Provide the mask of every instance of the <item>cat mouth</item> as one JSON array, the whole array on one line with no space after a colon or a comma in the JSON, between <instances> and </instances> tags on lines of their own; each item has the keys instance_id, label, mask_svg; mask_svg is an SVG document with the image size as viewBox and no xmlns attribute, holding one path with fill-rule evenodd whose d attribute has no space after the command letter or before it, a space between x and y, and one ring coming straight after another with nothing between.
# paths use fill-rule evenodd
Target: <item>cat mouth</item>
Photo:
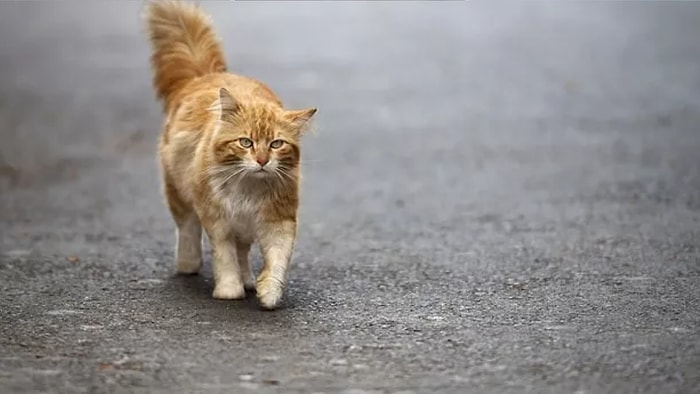
<instances>
[{"instance_id":1,"label":"cat mouth","mask_svg":"<svg viewBox=\"0 0 700 394\"><path fill-rule=\"evenodd\" d=\"M269 172L267 169L263 168L258 168L251 171L250 170L250 175L256 176L258 177L265 176L269 174Z\"/></svg>"}]
</instances>

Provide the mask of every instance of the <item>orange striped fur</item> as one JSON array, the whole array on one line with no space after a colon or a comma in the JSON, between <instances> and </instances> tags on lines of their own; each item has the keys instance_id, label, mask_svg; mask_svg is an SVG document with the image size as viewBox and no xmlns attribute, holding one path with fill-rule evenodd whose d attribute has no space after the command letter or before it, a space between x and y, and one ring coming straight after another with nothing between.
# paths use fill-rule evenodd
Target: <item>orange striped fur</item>
<instances>
[{"instance_id":1,"label":"orange striped fur","mask_svg":"<svg viewBox=\"0 0 700 394\"><path fill-rule=\"evenodd\" d=\"M144 11L152 50L151 62L154 75L153 82L157 97L163 101L166 118L159 142L159 157L163 176L164 194L177 228L176 269L181 274L196 274L202 266L202 228L207 235L214 251L213 266L215 284L212 296L219 299L239 299L245 297L245 289L255 289L261 305L268 309L276 308L281 300L296 237L301 153L300 140L316 109L287 110L272 90L260 81L228 72L220 42L207 15L195 4L166 0L150 2ZM249 263L248 256L252 243L259 243L263 257L263 267L256 281Z\"/></svg>"}]
</instances>

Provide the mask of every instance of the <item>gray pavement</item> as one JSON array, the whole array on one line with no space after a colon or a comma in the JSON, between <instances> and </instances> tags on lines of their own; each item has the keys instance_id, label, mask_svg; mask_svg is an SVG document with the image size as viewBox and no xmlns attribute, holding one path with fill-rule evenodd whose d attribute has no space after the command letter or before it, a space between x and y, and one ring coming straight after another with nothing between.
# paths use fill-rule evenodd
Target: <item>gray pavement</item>
<instances>
[{"instance_id":1,"label":"gray pavement","mask_svg":"<svg viewBox=\"0 0 700 394\"><path fill-rule=\"evenodd\" d=\"M282 310L261 312L255 300L224 302L211 299L212 283L208 257L204 274L185 278L172 274L173 225L161 200L154 150L161 116L149 83L148 48L139 17L140 2L1 2L0 15L0 393L160 392L495 393L700 393L700 39L700 6L689 2L449 2L318 2L296 3L237 2L205 3L223 37L232 70L267 81L291 107L318 106L317 133L306 138L300 237Z\"/></svg>"}]
</instances>

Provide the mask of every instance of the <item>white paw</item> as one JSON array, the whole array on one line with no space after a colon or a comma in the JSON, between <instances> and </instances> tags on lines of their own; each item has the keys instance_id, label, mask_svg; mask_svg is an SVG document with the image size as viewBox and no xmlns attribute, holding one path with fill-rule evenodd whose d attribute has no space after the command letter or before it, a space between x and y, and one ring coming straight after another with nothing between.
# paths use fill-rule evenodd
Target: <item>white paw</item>
<instances>
[{"instance_id":1,"label":"white paw","mask_svg":"<svg viewBox=\"0 0 700 394\"><path fill-rule=\"evenodd\" d=\"M228 300L244 299L246 295L243 285L240 283L234 283L229 282L225 283L220 283L216 284L213 293L213 298L217 299Z\"/></svg>"},{"instance_id":2,"label":"white paw","mask_svg":"<svg viewBox=\"0 0 700 394\"><path fill-rule=\"evenodd\" d=\"M283 285L278 281L267 278L269 279L258 281L256 288L258 300L264 309L274 309L278 306L283 294Z\"/></svg>"},{"instance_id":3,"label":"white paw","mask_svg":"<svg viewBox=\"0 0 700 394\"><path fill-rule=\"evenodd\" d=\"M180 274L184 274L189 275L198 273L202 265L202 259L178 259L176 265L177 272Z\"/></svg>"}]
</instances>

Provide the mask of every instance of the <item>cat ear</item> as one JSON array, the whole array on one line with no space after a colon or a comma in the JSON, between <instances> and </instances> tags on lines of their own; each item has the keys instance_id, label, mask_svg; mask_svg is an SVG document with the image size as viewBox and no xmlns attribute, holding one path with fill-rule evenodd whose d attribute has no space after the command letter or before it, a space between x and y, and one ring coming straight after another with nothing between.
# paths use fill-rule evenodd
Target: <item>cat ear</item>
<instances>
[{"instance_id":1,"label":"cat ear","mask_svg":"<svg viewBox=\"0 0 700 394\"><path fill-rule=\"evenodd\" d=\"M293 126L301 131L317 111L317 108L308 108L310 109L298 110L286 111L285 116L286 120L290 122Z\"/></svg>"},{"instance_id":2,"label":"cat ear","mask_svg":"<svg viewBox=\"0 0 700 394\"><path fill-rule=\"evenodd\" d=\"M220 88L219 93L219 99L221 118L222 120L226 117L230 116L237 112L239 108L239 104L226 88Z\"/></svg>"}]
</instances>

